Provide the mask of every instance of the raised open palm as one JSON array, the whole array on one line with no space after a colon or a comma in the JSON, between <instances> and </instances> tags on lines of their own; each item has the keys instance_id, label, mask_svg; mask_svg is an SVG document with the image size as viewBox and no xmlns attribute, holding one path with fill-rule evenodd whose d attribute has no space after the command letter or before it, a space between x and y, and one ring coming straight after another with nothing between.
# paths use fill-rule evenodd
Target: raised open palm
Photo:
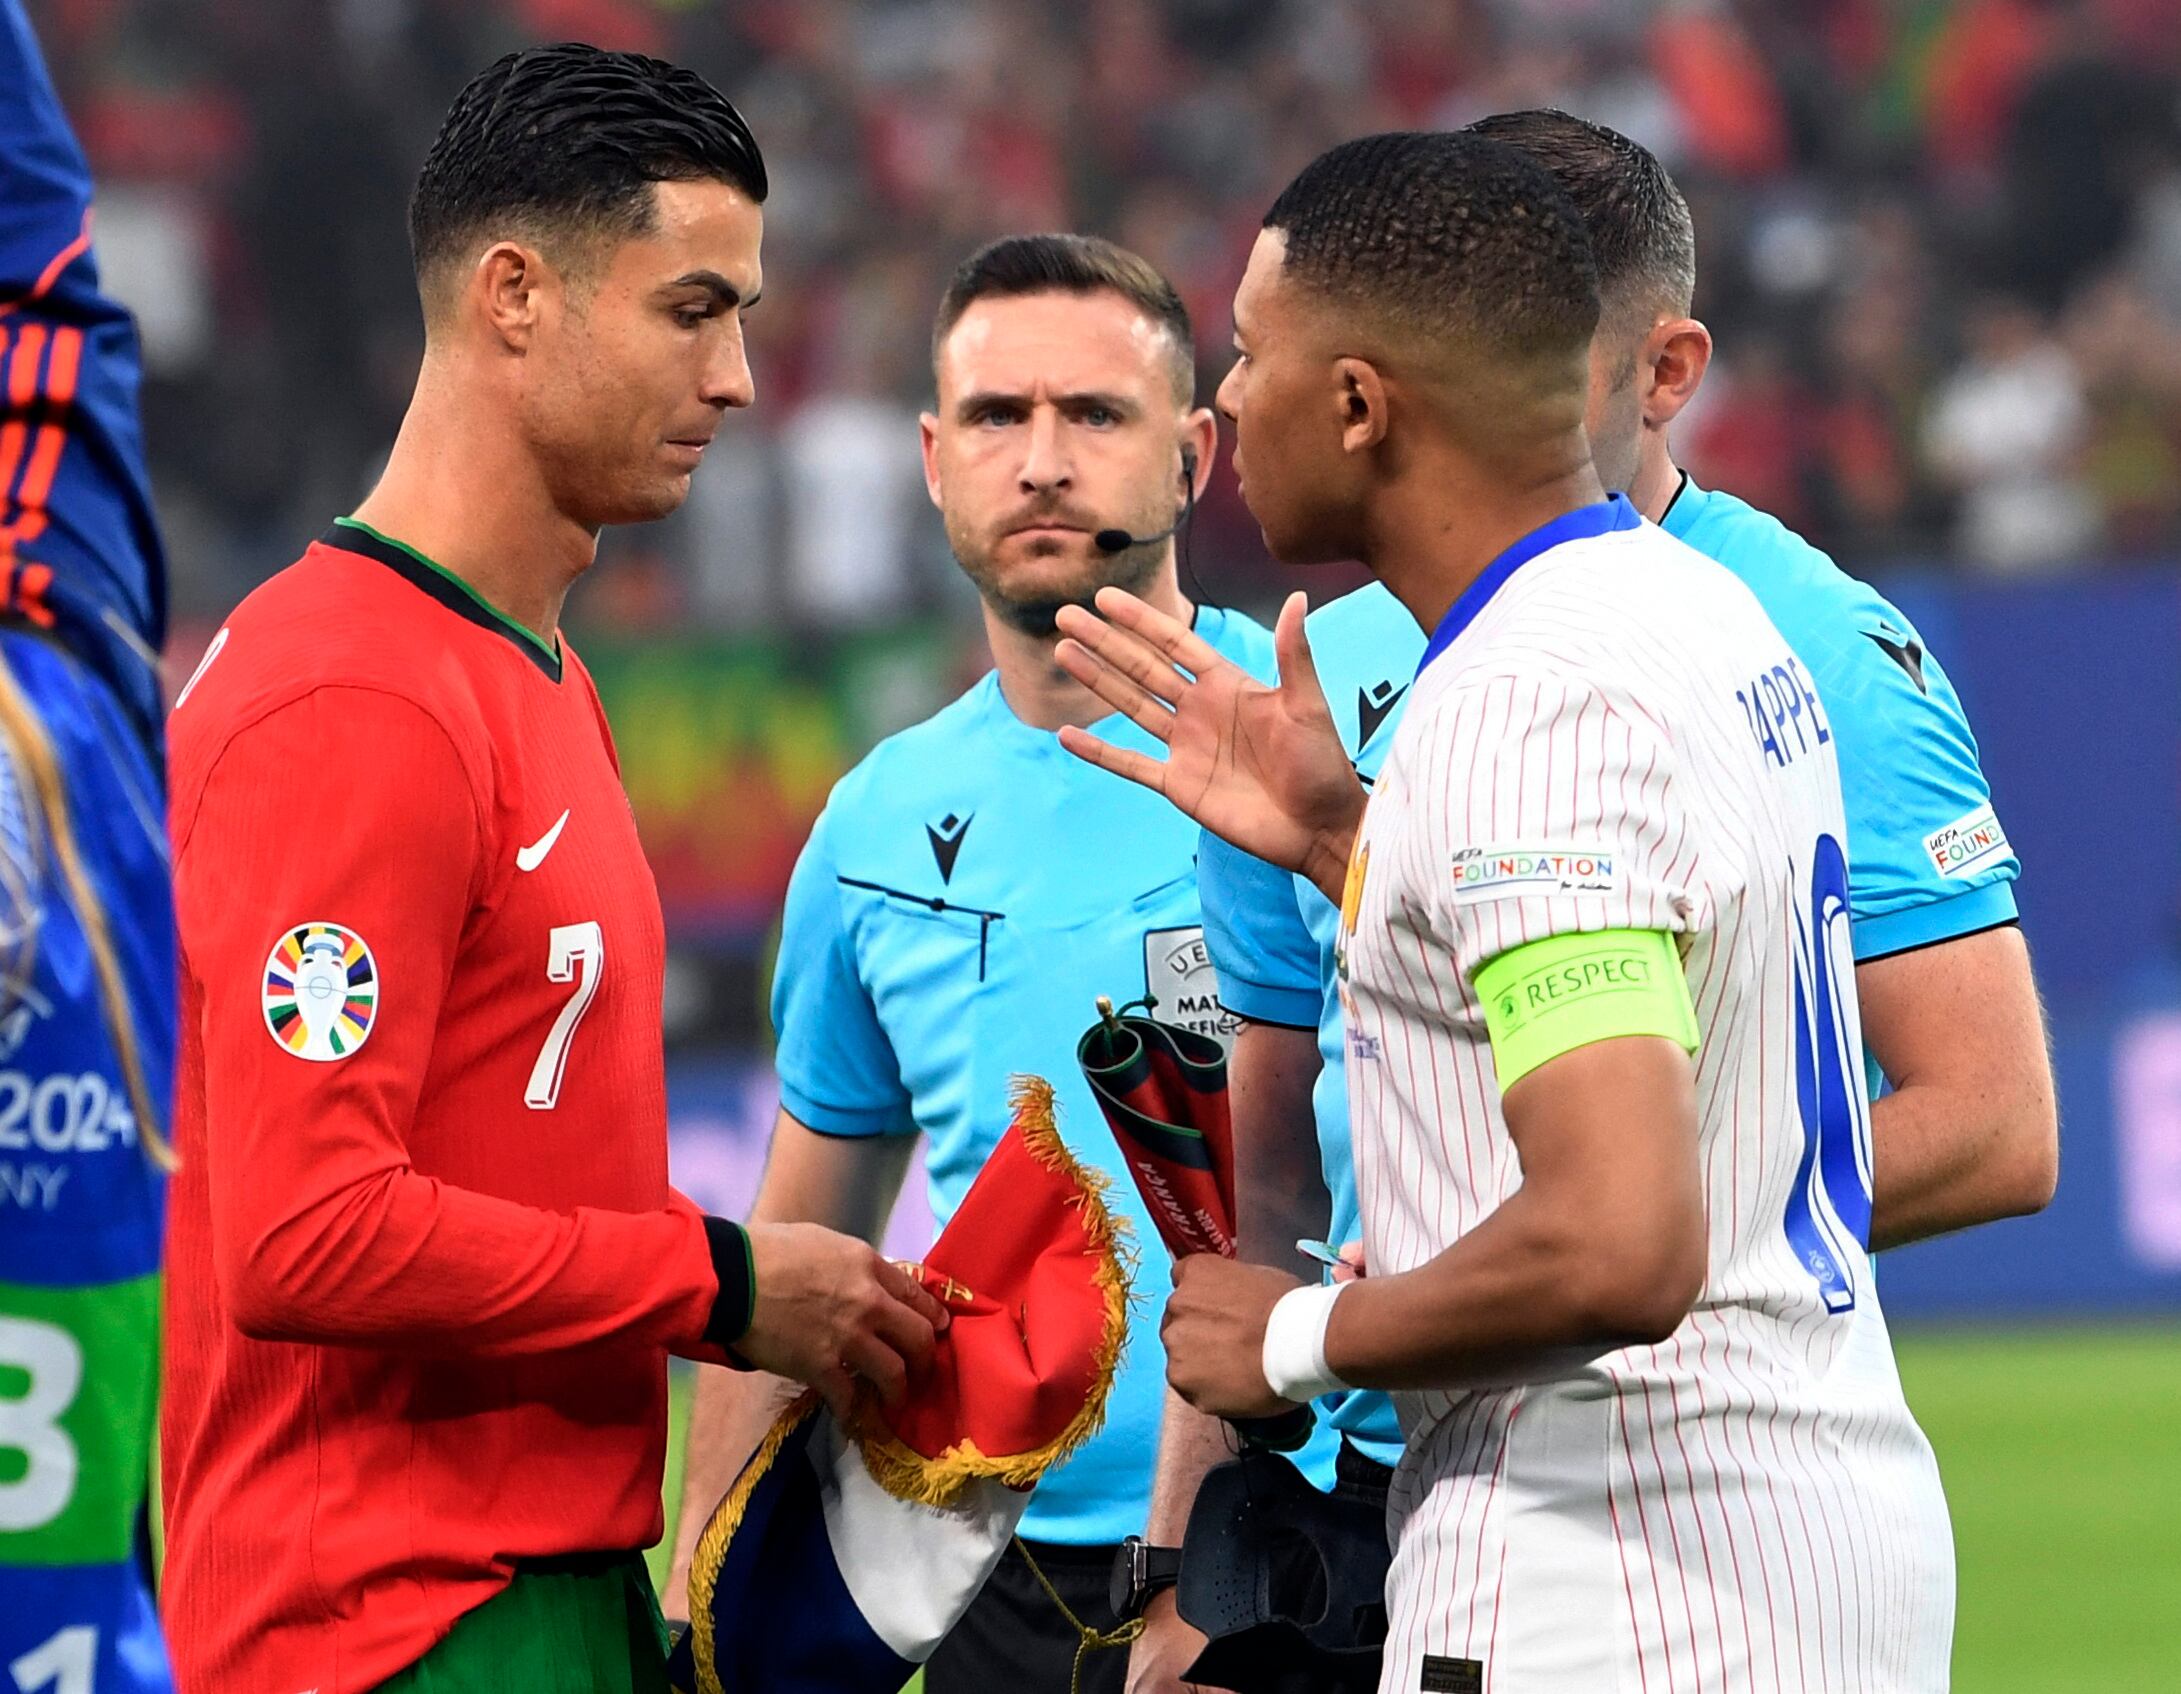
<instances>
[{"instance_id":1,"label":"raised open palm","mask_svg":"<svg viewBox=\"0 0 2181 1694\"><path fill-rule=\"evenodd\" d=\"M1190 817L1246 852L1308 876L1337 903L1364 795L1319 686L1304 630L1305 596L1293 594L1282 609L1275 634L1280 684L1269 688L1220 655L1186 626L1123 590L1101 589L1095 614L1073 606L1060 611L1058 661L1067 672L1168 747L1166 760L1118 747L1072 726L1059 732L1069 752L1161 794Z\"/></svg>"}]
</instances>

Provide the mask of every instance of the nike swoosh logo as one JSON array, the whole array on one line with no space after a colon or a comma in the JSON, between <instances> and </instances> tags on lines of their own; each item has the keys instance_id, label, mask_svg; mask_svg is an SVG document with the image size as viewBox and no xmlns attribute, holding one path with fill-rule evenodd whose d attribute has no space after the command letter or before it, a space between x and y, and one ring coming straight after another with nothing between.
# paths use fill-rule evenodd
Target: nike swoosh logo
<instances>
[{"instance_id":1,"label":"nike swoosh logo","mask_svg":"<svg viewBox=\"0 0 2181 1694\"><path fill-rule=\"evenodd\" d=\"M546 833L535 843L518 849L516 860L519 871L527 872L534 870L543 862L558 840L570 814L569 810L564 810L560 817Z\"/></svg>"}]
</instances>

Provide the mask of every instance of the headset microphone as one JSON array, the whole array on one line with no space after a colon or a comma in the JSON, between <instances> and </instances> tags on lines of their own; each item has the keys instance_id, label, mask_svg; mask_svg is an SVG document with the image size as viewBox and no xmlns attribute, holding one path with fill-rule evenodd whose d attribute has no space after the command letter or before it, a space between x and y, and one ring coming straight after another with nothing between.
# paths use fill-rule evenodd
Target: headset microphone
<instances>
[{"instance_id":1,"label":"headset microphone","mask_svg":"<svg viewBox=\"0 0 2181 1694\"><path fill-rule=\"evenodd\" d=\"M1146 536L1137 536L1120 527L1104 528L1093 535L1093 545L1105 554L1117 554L1134 547L1153 545L1174 535L1181 526L1178 522L1165 529Z\"/></svg>"},{"instance_id":2,"label":"headset microphone","mask_svg":"<svg viewBox=\"0 0 2181 1694\"><path fill-rule=\"evenodd\" d=\"M1120 526L1098 530L1092 537L1093 544L1100 552L1111 555L1136 547L1152 545L1175 535L1187 525L1193 513L1196 494L1195 487L1196 460L1194 450L1184 447L1181 452L1184 492L1184 506L1176 521L1163 530L1147 536L1136 536Z\"/></svg>"}]
</instances>

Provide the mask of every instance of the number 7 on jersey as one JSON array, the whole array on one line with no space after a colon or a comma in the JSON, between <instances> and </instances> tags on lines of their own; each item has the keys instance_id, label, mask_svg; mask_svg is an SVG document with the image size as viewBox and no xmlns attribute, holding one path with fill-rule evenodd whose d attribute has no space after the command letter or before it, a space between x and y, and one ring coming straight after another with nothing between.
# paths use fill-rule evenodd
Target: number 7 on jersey
<instances>
[{"instance_id":1,"label":"number 7 on jersey","mask_svg":"<svg viewBox=\"0 0 2181 1694\"><path fill-rule=\"evenodd\" d=\"M603 968L604 944L602 927L596 920L554 927L549 933L548 981L559 983L572 981L577 985L557 1016L534 1065L525 1094L526 1104L534 1110L548 1110L556 1107L575 1030L592 1003Z\"/></svg>"}]
</instances>

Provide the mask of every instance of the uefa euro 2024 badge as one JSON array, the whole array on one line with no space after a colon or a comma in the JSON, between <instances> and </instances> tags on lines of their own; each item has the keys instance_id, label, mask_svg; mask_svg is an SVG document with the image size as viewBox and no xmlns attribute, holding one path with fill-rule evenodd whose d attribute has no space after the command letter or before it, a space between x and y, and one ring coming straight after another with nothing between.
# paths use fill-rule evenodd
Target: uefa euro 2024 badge
<instances>
[{"instance_id":1,"label":"uefa euro 2024 badge","mask_svg":"<svg viewBox=\"0 0 2181 1694\"><path fill-rule=\"evenodd\" d=\"M285 932L268 956L263 987L263 1012L272 1037L290 1054L314 1062L332 1062L352 1055L368 1037L376 1018L378 986L375 961L369 947L354 931L332 922L311 922Z\"/></svg>"}]
</instances>

